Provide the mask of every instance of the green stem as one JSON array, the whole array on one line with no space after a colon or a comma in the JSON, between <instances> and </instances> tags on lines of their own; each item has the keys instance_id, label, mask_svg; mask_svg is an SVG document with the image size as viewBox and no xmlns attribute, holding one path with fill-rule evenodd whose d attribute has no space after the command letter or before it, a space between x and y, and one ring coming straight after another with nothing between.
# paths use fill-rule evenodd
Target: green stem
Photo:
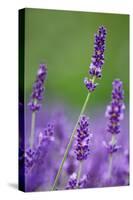
<instances>
[{"instance_id":1,"label":"green stem","mask_svg":"<svg viewBox=\"0 0 133 200\"><path fill-rule=\"evenodd\" d=\"M89 91L88 94L86 98L82 108L79 116L78 119L74 128L68 144L65 151L64 155L59 168L56 176L55 179L52 189L53 190L55 190L57 183L59 179L60 175L62 171L63 166L68 154L70 148L74 139L75 134L78 124L79 121L85 110L89 99L91 94ZM92 81L94 84L95 78L95 77L93 77Z\"/></svg>"},{"instance_id":2,"label":"green stem","mask_svg":"<svg viewBox=\"0 0 133 200\"><path fill-rule=\"evenodd\" d=\"M112 170L113 158L113 154L110 154L109 157L109 163L108 174L108 178L110 178L112 174ZM114 134L112 134L111 145L112 143L112 145L116 143L116 139Z\"/></svg>"},{"instance_id":3,"label":"green stem","mask_svg":"<svg viewBox=\"0 0 133 200\"><path fill-rule=\"evenodd\" d=\"M77 175L77 189L79 186L78 185L79 183L82 170L82 160L81 162L80 160L79 167Z\"/></svg>"},{"instance_id":4,"label":"green stem","mask_svg":"<svg viewBox=\"0 0 133 200\"><path fill-rule=\"evenodd\" d=\"M109 157L109 162L108 173L108 177L107 175L108 179L111 177L112 171L112 162L113 158L112 160L112 154L110 154Z\"/></svg>"},{"instance_id":5,"label":"green stem","mask_svg":"<svg viewBox=\"0 0 133 200\"><path fill-rule=\"evenodd\" d=\"M33 113L32 111L31 125L31 129L30 142L30 146L32 150L34 144L34 140L35 126L35 119L36 115L35 110Z\"/></svg>"},{"instance_id":6,"label":"green stem","mask_svg":"<svg viewBox=\"0 0 133 200\"><path fill-rule=\"evenodd\" d=\"M35 127L35 121L36 115L36 111L34 111L32 112L31 123L31 128L30 141L30 146L32 150L34 143ZM34 102L35 106L37 104L37 100L35 98Z\"/></svg>"}]
</instances>

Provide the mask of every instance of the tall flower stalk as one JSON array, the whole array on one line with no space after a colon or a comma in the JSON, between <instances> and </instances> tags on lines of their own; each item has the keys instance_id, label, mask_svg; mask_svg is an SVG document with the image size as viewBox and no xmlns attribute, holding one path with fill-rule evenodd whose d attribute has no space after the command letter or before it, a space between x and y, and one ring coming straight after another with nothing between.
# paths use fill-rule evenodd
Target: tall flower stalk
<instances>
[{"instance_id":1,"label":"tall flower stalk","mask_svg":"<svg viewBox=\"0 0 133 200\"><path fill-rule=\"evenodd\" d=\"M30 143L30 148L33 148L34 142L35 127L35 123L36 113L40 109L41 105L40 103L43 98L44 90L45 92L44 84L47 74L47 66L44 64L40 64L39 68L37 73L36 80L33 85L33 88L30 101L28 104L29 107L32 112L31 122L31 126Z\"/></svg>"},{"instance_id":2,"label":"tall flower stalk","mask_svg":"<svg viewBox=\"0 0 133 200\"><path fill-rule=\"evenodd\" d=\"M88 81L88 77L84 78L84 83L87 89L88 89L88 93L84 103L77 121L72 133L68 144L64 153L64 155L59 168L53 185L52 190L56 189L56 186L57 184L62 171L63 166L68 154L70 148L73 142L76 131L79 121L81 117L84 113L88 102L90 98L91 94L95 89L97 85L97 83L95 83L95 79L97 78L101 78L102 73L102 69L104 62L104 53L105 47L106 31L105 27L101 26L102 27L99 27L98 31L94 36L94 52L91 60L91 64L90 65L88 74L89 74L91 78Z\"/></svg>"},{"instance_id":3,"label":"tall flower stalk","mask_svg":"<svg viewBox=\"0 0 133 200\"><path fill-rule=\"evenodd\" d=\"M112 84L113 88L112 93L112 100L108 106L107 107L106 112L105 114L109 121L108 122L107 130L111 135L111 139L108 144L105 141L104 144L108 151L109 155L109 162L108 173L107 177L110 178L112 173L112 166L113 158L113 154L118 151L121 147L120 145L117 145L117 137L116 137L120 132L120 121L123 119L124 115L125 105L123 101L124 99L124 93L123 86L122 82L118 79L116 79Z\"/></svg>"}]
</instances>

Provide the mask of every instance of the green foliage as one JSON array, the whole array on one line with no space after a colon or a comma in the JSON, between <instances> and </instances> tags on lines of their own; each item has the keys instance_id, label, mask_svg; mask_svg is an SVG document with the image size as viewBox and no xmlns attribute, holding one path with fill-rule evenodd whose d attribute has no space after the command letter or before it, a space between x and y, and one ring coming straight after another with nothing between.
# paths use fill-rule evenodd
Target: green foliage
<instances>
[{"instance_id":1,"label":"green foliage","mask_svg":"<svg viewBox=\"0 0 133 200\"><path fill-rule=\"evenodd\" d=\"M107 29L107 38L105 56L105 62L103 71L103 75L95 92L92 96L91 102L91 106L96 105L106 104L110 99L110 95L112 86L112 82L115 78L119 78L123 81L126 99L128 102L129 82L129 15L95 13L77 12L35 9L26 9L25 44L25 78L26 100L28 100L38 67L39 63L46 62L48 66L48 77L46 85L46 100L50 102L59 101L64 102L73 106L80 106L83 104L87 91L83 83L83 79L88 73L89 64L90 64L93 51L93 44L94 34L100 25L104 25Z\"/></svg>"}]
</instances>

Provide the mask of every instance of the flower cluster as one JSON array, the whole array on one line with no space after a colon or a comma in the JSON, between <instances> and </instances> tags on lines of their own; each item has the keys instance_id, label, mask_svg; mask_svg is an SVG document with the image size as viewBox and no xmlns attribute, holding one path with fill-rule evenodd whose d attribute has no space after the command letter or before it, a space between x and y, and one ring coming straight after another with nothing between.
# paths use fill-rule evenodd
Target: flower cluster
<instances>
[{"instance_id":1,"label":"flower cluster","mask_svg":"<svg viewBox=\"0 0 133 200\"><path fill-rule=\"evenodd\" d=\"M106 149L107 149L109 154L112 154L116 152L120 149L121 149L121 145L118 145L114 143L114 145L111 140L108 144L104 141L103 140L103 144Z\"/></svg>"},{"instance_id":2,"label":"flower cluster","mask_svg":"<svg viewBox=\"0 0 133 200\"><path fill-rule=\"evenodd\" d=\"M27 148L27 150L25 152L25 171L26 173L30 173L30 172L35 165L40 163L41 165L42 161L42 156L44 160L44 158L47 153L48 147L50 143L50 142L54 141L54 125L53 123L49 123L45 129L44 130L44 131L39 133L38 140L38 144L35 149Z\"/></svg>"},{"instance_id":3,"label":"flower cluster","mask_svg":"<svg viewBox=\"0 0 133 200\"><path fill-rule=\"evenodd\" d=\"M77 184L77 174L75 173L73 173L70 177L68 181L68 183L66 189L75 189Z\"/></svg>"},{"instance_id":4,"label":"flower cluster","mask_svg":"<svg viewBox=\"0 0 133 200\"><path fill-rule=\"evenodd\" d=\"M49 141L53 141L54 139L54 135L53 137L54 133L54 123L48 123L47 127L45 128L43 132L40 132L39 137L39 143L40 145L43 144L48 140Z\"/></svg>"},{"instance_id":5,"label":"flower cluster","mask_svg":"<svg viewBox=\"0 0 133 200\"><path fill-rule=\"evenodd\" d=\"M88 80L88 78L86 78L84 79L84 83L87 88L89 91L90 92L94 91L95 87L96 89L97 84L94 83L93 79L95 78L101 78L102 74L102 67L104 63L104 57L105 45L106 33L107 35L106 28L102 26L100 28L99 26L98 32L96 35L95 33L94 49L94 53L92 57L90 66L89 73L92 78L92 79Z\"/></svg>"},{"instance_id":6,"label":"flower cluster","mask_svg":"<svg viewBox=\"0 0 133 200\"><path fill-rule=\"evenodd\" d=\"M120 122L123 118L124 116L124 112L125 106L123 101L124 97L124 94L122 82L120 80L116 79L116 81L115 79L113 83L112 86L113 84L112 96L112 100L110 104L110 105L107 106L106 112L105 114L106 116L109 120L107 131L112 134L116 134L120 133Z\"/></svg>"},{"instance_id":7,"label":"flower cluster","mask_svg":"<svg viewBox=\"0 0 133 200\"><path fill-rule=\"evenodd\" d=\"M33 90L32 92L31 99L28 105L30 109L30 110L35 111L39 110L41 105L40 104L39 102L42 100L44 92L44 88L45 90L44 85L43 87L47 74L47 68L46 64L40 64L37 74L36 80L33 86Z\"/></svg>"},{"instance_id":8,"label":"flower cluster","mask_svg":"<svg viewBox=\"0 0 133 200\"><path fill-rule=\"evenodd\" d=\"M87 182L87 175L85 174L81 177L79 181L77 179L77 174L74 172L69 178L66 189L71 189L82 188L86 188Z\"/></svg>"},{"instance_id":9,"label":"flower cluster","mask_svg":"<svg viewBox=\"0 0 133 200\"><path fill-rule=\"evenodd\" d=\"M27 148L25 151L25 173L28 173L30 170L30 168L31 170L34 164L35 152L36 151L30 148Z\"/></svg>"},{"instance_id":10,"label":"flower cluster","mask_svg":"<svg viewBox=\"0 0 133 200\"><path fill-rule=\"evenodd\" d=\"M97 85L97 83L92 83L94 82L90 79L89 81L87 77L84 78L84 83L89 91L92 92L94 91Z\"/></svg>"},{"instance_id":11,"label":"flower cluster","mask_svg":"<svg viewBox=\"0 0 133 200\"><path fill-rule=\"evenodd\" d=\"M112 100L110 104L110 105L107 106L106 112L105 114L106 116L109 120L107 130L111 135L112 133L112 137L116 136L115 135L120 133L120 122L123 118L124 116L124 112L125 106L123 101L124 97L124 93L123 86L122 82L118 79L117 79L111 84L113 85L112 96ZM112 154L113 153L118 151L121 147L121 146L116 144L117 141L111 140L107 145L106 142L103 143L106 148L107 148L108 152Z\"/></svg>"},{"instance_id":12,"label":"flower cluster","mask_svg":"<svg viewBox=\"0 0 133 200\"><path fill-rule=\"evenodd\" d=\"M77 160L83 161L81 160L86 160L90 151L89 145L90 139L92 136L92 134L90 134L89 125L89 119L84 115L83 115L80 120L78 124L80 126L77 129L77 135L75 148L75 152Z\"/></svg>"}]
</instances>

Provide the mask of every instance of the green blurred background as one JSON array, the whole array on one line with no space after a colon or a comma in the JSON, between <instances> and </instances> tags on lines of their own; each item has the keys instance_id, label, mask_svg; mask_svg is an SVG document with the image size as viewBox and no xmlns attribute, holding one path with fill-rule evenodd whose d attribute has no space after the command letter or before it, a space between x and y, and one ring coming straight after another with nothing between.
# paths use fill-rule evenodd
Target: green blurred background
<instances>
[{"instance_id":1,"label":"green blurred background","mask_svg":"<svg viewBox=\"0 0 133 200\"><path fill-rule=\"evenodd\" d=\"M99 85L91 97L89 104L89 108L104 107L110 100L110 95L112 87L112 82L115 78L119 78L124 82L125 98L126 103L128 104L129 82L129 15L115 14L93 13L83 12L61 11L56 10L34 9L26 9L25 28L25 81L26 101L28 101L32 89L32 85L35 80L36 75L39 64L45 62L48 66L48 76L46 84L45 98L45 102L51 105L55 103L55 102L62 103L79 111L84 101L87 94L87 90L83 83L83 78L87 76L93 50L94 34L100 25L104 25L107 29L107 38L105 56L105 61L102 79L98 81Z\"/></svg>"}]
</instances>

